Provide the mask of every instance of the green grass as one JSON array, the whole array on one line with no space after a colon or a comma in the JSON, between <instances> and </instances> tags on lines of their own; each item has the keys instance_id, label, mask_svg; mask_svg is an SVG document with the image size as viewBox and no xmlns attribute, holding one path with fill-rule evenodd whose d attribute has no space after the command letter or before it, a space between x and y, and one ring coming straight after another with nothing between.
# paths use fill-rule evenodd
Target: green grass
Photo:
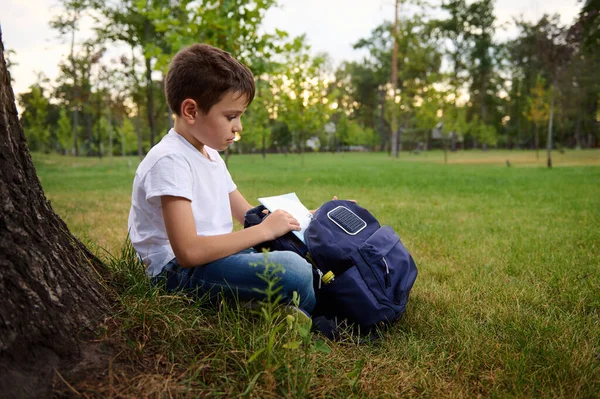
<instances>
[{"instance_id":1,"label":"green grass","mask_svg":"<svg viewBox=\"0 0 600 399\"><path fill-rule=\"evenodd\" d=\"M120 307L112 316L112 339L129 348L119 356L138 366L112 371L113 381L93 389L107 393L110 387L122 396L171 395L175 396L324 397L597 397L600 387L600 151L570 151L554 154L555 169L548 170L534 152L476 151L451 154L448 165L443 164L443 153L402 154L398 161L381 154L344 154L268 155L265 161L258 155L231 156L229 167L237 186L252 204L259 197L295 191L308 208L315 208L335 195L356 200L385 224L393 226L415 258L419 272L405 316L374 345L323 342L286 323L275 308L272 320L226 303L219 310L150 288L129 252L120 253L125 239L131 187L137 159L76 159L34 154L34 161L47 196L74 233L112 264Z\"/></svg>"}]
</instances>

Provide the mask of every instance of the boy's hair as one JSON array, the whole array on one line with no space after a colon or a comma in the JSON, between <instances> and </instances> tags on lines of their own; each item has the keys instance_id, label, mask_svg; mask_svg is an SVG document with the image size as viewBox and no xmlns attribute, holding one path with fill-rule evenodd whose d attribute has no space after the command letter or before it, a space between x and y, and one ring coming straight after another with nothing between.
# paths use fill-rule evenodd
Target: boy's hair
<instances>
[{"instance_id":1,"label":"boy's hair","mask_svg":"<svg viewBox=\"0 0 600 399\"><path fill-rule=\"evenodd\" d=\"M194 44L179 51L172 60L166 77L165 90L168 105L175 114L181 117L181 105L186 98L195 100L200 110L205 114L228 92L238 93L246 98L248 106L252 101L255 94L255 85L253 76L250 70L228 53L218 48L205 44Z\"/></svg>"}]
</instances>

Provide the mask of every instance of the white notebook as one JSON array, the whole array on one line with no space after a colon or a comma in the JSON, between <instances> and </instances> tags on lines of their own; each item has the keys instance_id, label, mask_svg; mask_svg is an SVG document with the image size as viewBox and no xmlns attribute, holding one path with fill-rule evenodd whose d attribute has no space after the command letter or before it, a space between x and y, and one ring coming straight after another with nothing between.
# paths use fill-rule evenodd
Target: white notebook
<instances>
[{"instance_id":1,"label":"white notebook","mask_svg":"<svg viewBox=\"0 0 600 399\"><path fill-rule=\"evenodd\" d=\"M281 209L289 213L300 223L301 230L292 232L305 244L304 233L312 218L312 214L301 202L295 193L289 193L287 194L262 198L258 198L258 201L263 205L271 212Z\"/></svg>"}]
</instances>

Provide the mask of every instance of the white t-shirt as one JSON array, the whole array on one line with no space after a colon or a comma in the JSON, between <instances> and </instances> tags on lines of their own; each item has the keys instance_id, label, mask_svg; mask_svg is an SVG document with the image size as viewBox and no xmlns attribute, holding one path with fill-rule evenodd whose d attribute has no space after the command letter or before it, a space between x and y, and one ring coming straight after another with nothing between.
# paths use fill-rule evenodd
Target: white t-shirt
<instances>
[{"instance_id":1,"label":"white t-shirt","mask_svg":"<svg viewBox=\"0 0 600 399\"><path fill-rule=\"evenodd\" d=\"M229 193L237 189L218 151L205 146L209 159L204 156L183 137L172 129L156 146L154 146L139 165L134 178L132 200L128 223L130 238L135 249L147 266L147 275L157 276L164 266L175 257L168 239L164 222L160 197L165 195L183 197L190 200L192 208L197 234L201 236L218 235L232 232L233 226L229 198Z\"/></svg>"}]
</instances>

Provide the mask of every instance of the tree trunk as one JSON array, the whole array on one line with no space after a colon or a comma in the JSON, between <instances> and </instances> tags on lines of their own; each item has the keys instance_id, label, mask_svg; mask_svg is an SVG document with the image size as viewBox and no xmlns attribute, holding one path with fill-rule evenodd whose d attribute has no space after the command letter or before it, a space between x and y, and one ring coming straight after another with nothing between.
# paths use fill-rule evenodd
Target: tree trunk
<instances>
[{"instance_id":1,"label":"tree trunk","mask_svg":"<svg viewBox=\"0 0 600 399\"><path fill-rule=\"evenodd\" d=\"M108 155L111 160L111 165L112 167L113 147L113 128L112 117L111 113L110 100L107 93L106 102L106 113L107 117L108 135Z\"/></svg>"},{"instance_id":2,"label":"tree trunk","mask_svg":"<svg viewBox=\"0 0 600 399\"><path fill-rule=\"evenodd\" d=\"M455 132L451 132L451 151L454 152L456 151L457 137L457 133Z\"/></svg>"},{"instance_id":3,"label":"tree trunk","mask_svg":"<svg viewBox=\"0 0 600 399\"><path fill-rule=\"evenodd\" d=\"M148 121L150 132L150 148L154 147L155 133L154 106L153 87L152 76L152 72L151 57L145 55L146 77L147 114ZM151 43L151 34L150 30L151 28L150 21L146 18L144 22L145 28L145 43Z\"/></svg>"},{"instance_id":4,"label":"tree trunk","mask_svg":"<svg viewBox=\"0 0 600 399\"><path fill-rule=\"evenodd\" d=\"M167 103L167 113L169 130L173 128L174 127L173 114L174 113L173 110L172 111L170 107ZM166 74L162 74L162 90L164 91L166 84Z\"/></svg>"},{"instance_id":5,"label":"tree trunk","mask_svg":"<svg viewBox=\"0 0 600 399\"><path fill-rule=\"evenodd\" d=\"M536 154L536 159L539 159L539 129L537 123L535 125L535 135L534 142Z\"/></svg>"},{"instance_id":6,"label":"tree trunk","mask_svg":"<svg viewBox=\"0 0 600 399\"><path fill-rule=\"evenodd\" d=\"M448 137L447 135L443 135L444 159L444 163L447 164L448 162Z\"/></svg>"},{"instance_id":7,"label":"tree trunk","mask_svg":"<svg viewBox=\"0 0 600 399\"><path fill-rule=\"evenodd\" d=\"M125 157L125 135L123 126L124 122L123 123L121 126L121 156L124 157Z\"/></svg>"},{"instance_id":8,"label":"tree trunk","mask_svg":"<svg viewBox=\"0 0 600 399\"><path fill-rule=\"evenodd\" d=\"M378 120L379 132L381 140L381 146L384 151L387 149L391 152L391 148L388 144L390 143L389 139L388 134L385 130L386 130L385 125L385 91L382 87L379 91L379 103L380 107L379 111Z\"/></svg>"},{"instance_id":9,"label":"tree trunk","mask_svg":"<svg viewBox=\"0 0 600 399\"><path fill-rule=\"evenodd\" d=\"M398 16L399 0L395 0L395 19L393 31L393 36L394 40L392 56L392 68L391 83L393 91L392 106L392 135L391 139L392 153L392 157L398 158L398 152L399 132L397 118L397 110L395 104L396 91L398 80L397 55L398 51L397 34Z\"/></svg>"},{"instance_id":10,"label":"tree trunk","mask_svg":"<svg viewBox=\"0 0 600 399\"><path fill-rule=\"evenodd\" d=\"M152 59L146 58L146 73L147 95L147 114L148 122L150 130L150 147L151 149L154 145L155 136L156 132L154 116L154 104L152 75L151 60Z\"/></svg>"},{"instance_id":11,"label":"tree trunk","mask_svg":"<svg viewBox=\"0 0 600 399\"><path fill-rule=\"evenodd\" d=\"M135 129L137 138L138 150L138 155L140 159L143 159L144 157L143 149L142 144L143 146L142 139L140 121L140 114L139 116L140 109L138 104L138 106L137 113L135 121Z\"/></svg>"},{"instance_id":12,"label":"tree trunk","mask_svg":"<svg viewBox=\"0 0 600 399\"><path fill-rule=\"evenodd\" d=\"M86 145L87 147L87 156L90 157L94 155L93 152L93 137L92 118L93 116L90 109L90 112L89 112L85 114L85 118L87 137Z\"/></svg>"},{"instance_id":13,"label":"tree trunk","mask_svg":"<svg viewBox=\"0 0 600 399\"><path fill-rule=\"evenodd\" d=\"M99 92L96 99L96 115L97 119L96 128L97 155L101 159L103 155L103 151L102 134L101 129L102 127L100 122L102 115L101 100Z\"/></svg>"},{"instance_id":14,"label":"tree trunk","mask_svg":"<svg viewBox=\"0 0 600 399\"><path fill-rule=\"evenodd\" d=\"M77 132L79 123L78 119L79 113L78 109L79 103L78 98L77 77L77 71L75 63L73 54L74 50L75 32L76 31L75 26L76 21L74 21L73 24L71 46L70 54L73 77L73 110L72 121L73 143L73 155L78 157L78 145L77 138L78 132Z\"/></svg>"},{"instance_id":15,"label":"tree trunk","mask_svg":"<svg viewBox=\"0 0 600 399\"><path fill-rule=\"evenodd\" d=\"M73 156L79 156L78 141L78 136L79 116L77 95L77 90L75 87L74 92L74 98L73 117L72 121L73 143Z\"/></svg>"},{"instance_id":16,"label":"tree trunk","mask_svg":"<svg viewBox=\"0 0 600 399\"><path fill-rule=\"evenodd\" d=\"M551 102L548 131L547 146L547 167L552 169L552 160L551 156L552 144L553 124L554 114L555 92L555 88L552 89Z\"/></svg>"},{"instance_id":17,"label":"tree trunk","mask_svg":"<svg viewBox=\"0 0 600 399\"><path fill-rule=\"evenodd\" d=\"M82 334L91 331L92 324L101 316L107 307L106 290L97 277L107 269L71 234L63 221L54 213L45 197L27 148L22 128L18 120L17 111L3 53L4 49L0 32L0 291L3 295L0 310L0 391L3 397L50 397L55 370L65 370L74 366L80 355Z\"/></svg>"},{"instance_id":18,"label":"tree trunk","mask_svg":"<svg viewBox=\"0 0 600 399\"><path fill-rule=\"evenodd\" d=\"M581 110L579 110L575 129L575 137L574 135L575 141L575 148L579 150L580 148L581 150L581 125L582 123Z\"/></svg>"}]
</instances>

